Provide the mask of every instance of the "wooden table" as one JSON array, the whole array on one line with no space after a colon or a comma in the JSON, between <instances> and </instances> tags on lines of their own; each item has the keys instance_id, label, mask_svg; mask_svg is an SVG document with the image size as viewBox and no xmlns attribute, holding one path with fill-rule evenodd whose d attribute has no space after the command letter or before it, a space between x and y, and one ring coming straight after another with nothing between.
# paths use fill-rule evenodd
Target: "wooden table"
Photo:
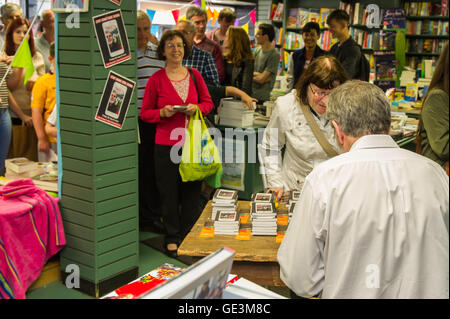
<instances>
[{"instance_id":1,"label":"wooden table","mask_svg":"<svg viewBox=\"0 0 450 319\"><path fill-rule=\"evenodd\" d=\"M280 269L277 260L277 252L280 244L275 242L275 236L254 236L249 240L237 240L234 235L216 235L213 237L207 238L198 236L206 220L211 217L212 208L210 200L198 220L180 246L178 250L178 255L183 256L191 256L199 259L208 255L225 246L229 247L235 250L236 252L231 273L236 274L262 286L285 286L280 277ZM249 208L249 201L238 201L238 208Z\"/></svg>"}]
</instances>

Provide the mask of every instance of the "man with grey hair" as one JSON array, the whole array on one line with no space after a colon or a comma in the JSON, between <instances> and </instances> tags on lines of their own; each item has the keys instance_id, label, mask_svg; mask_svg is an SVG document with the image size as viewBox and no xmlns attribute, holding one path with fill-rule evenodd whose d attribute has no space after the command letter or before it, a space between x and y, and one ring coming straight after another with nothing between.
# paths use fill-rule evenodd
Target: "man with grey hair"
<instances>
[{"instance_id":1,"label":"man with grey hair","mask_svg":"<svg viewBox=\"0 0 450 319\"><path fill-rule=\"evenodd\" d=\"M48 58L49 56L50 44L54 42L55 38L54 33L54 14L52 10L43 10L41 18L41 25L43 29L43 32L40 37L35 39L35 44L36 50L40 52L44 58L45 68L46 73L51 71L51 64Z\"/></svg>"},{"instance_id":2,"label":"man with grey hair","mask_svg":"<svg viewBox=\"0 0 450 319\"><path fill-rule=\"evenodd\" d=\"M182 62L184 66L197 69L200 73L205 81L207 85L218 86L219 84L219 78L218 73L214 59L210 53L200 48L193 45L193 42L195 30L195 26L191 21L187 20L180 20L176 25L174 29L182 32L188 44L191 48L191 53L189 57L185 57Z\"/></svg>"},{"instance_id":3,"label":"man with grey hair","mask_svg":"<svg viewBox=\"0 0 450 319\"><path fill-rule=\"evenodd\" d=\"M208 38L206 36L207 15L205 10L196 6L192 6L187 9L186 15L186 19L192 21L195 28L195 32L193 40L193 44L199 48L208 52L212 55L215 61L216 66L218 73L219 78L219 82L222 83L225 81L225 65L222 53L222 50L219 44Z\"/></svg>"},{"instance_id":4,"label":"man with grey hair","mask_svg":"<svg viewBox=\"0 0 450 319\"><path fill-rule=\"evenodd\" d=\"M338 142L345 152L317 166L307 177L286 234L278 252L282 280L297 296L308 297L320 295L324 298L449 298L449 179L444 170L436 163L420 155L400 148L388 134L390 127L390 106L382 90L370 83L357 80L347 82L333 90L327 100L327 115L335 128Z\"/></svg>"}]
</instances>

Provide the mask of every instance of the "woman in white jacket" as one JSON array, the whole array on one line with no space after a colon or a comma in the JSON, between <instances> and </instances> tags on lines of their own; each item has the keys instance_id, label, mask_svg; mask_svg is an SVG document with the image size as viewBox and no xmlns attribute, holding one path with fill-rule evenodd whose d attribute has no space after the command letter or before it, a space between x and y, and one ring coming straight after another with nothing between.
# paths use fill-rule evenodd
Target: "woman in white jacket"
<instances>
[{"instance_id":1,"label":"woman in white jacket","mask_svg":"<svg viewBox=\"0 0 450 319\"><path fill-rule=\"evenodd\" d=\"M261 156L267 181L267 187L280 198L284 192L292 190L301 190L305 179L315 166L330 158L332 152L327 153L318 141L309 125L304 113L306 111L313 115L309 118L315 122L328 143L328 147L337 154L339 150L333 126L326 116L326 104L328 95L334 88L348 80L346 73L339 61L331 55L325 55L314 60L303 74L292 91L286 95L277 99L269 122L265 130L261 147ZM281 154L284 147L284 156Z\"/></svg>"}]
</instances>

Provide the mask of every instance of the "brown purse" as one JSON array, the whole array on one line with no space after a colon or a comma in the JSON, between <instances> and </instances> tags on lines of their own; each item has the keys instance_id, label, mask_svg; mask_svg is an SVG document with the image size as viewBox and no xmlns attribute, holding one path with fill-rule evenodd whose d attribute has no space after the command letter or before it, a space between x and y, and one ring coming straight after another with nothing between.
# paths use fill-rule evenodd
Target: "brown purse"
<instances>
[{"instance_id":1,"label":"brown purse","mask_svg":"<svg viewBox=\"0 0 450 319\"><path fill-rule=\"evenodd\" d=\"M319 127L313 117L313 115L310 110L308 106L307 106L302 103L300 103L301 109L307 121L307 122L311 129L318 142L327 155L331 158L337 156L338 154L322 133Z\"/></svg>"}]
</instances>

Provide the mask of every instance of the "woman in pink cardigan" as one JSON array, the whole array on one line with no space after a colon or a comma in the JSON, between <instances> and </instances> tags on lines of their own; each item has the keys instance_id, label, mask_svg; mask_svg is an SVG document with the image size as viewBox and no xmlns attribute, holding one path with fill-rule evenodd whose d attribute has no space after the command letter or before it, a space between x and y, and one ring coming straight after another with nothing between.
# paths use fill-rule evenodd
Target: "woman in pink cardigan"
<instances>
[{"instance_id":1,"label":"woman in pink cardigan","mask_svg":"<svg viewBox=\"0 0 450 319\"><path fill-rule=\"evenodd\" d=\"M201 187L201 181L191 182L182 182L179 172L179 163L181 156L181 150L180 146L184 145L184 130L190 118L195 112L198 107L205 116L213 109L213 104L204 80L196 69L191 69L197 84L197 88L187 68L181 65L183 58L190 56L190 48L181 32L174 30L169 30L164 33L160 41L157 52L160 59L166 60L166 67L153 74L149 79L144 94L140 116L143 122L156 123L155 148L155 160L156 182L160 196L161 210L166 231L165 244L166 253L171 257L175 257L180 243L195 222L199 215L199 203ZM174 106L187 106L183 111Z\"/></svg>"}]
</instances>

